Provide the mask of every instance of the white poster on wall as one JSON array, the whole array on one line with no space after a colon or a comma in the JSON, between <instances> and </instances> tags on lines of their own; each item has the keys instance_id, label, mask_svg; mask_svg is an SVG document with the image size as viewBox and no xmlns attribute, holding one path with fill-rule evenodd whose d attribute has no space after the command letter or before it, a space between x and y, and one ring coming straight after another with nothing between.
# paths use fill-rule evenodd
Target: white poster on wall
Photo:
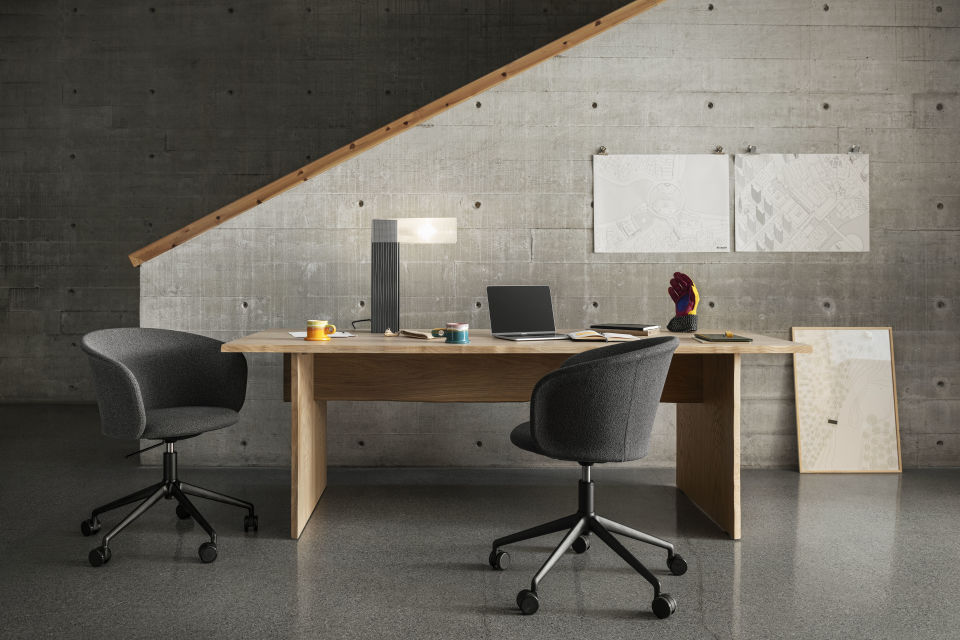
<instances>
[{"instance_id":1,"label":"white poster on wall","mask_svg":"<svg viewBox=\"0 0 960 640\"><path fill-rule=\"evenodd\" d=\"M598 253L643 253L726 252L730 250L729 157L724 155L597 155L593 157L594 181L594 250Z\"/></svg>"},{"instance_id":2,"label":"white poster on wall","mask_svg":"<svg viewBox=\"0 0 960 640\"><path fill-rule=\"evenodd\" d=\"M866 154L750 154L735 156L735 250L741 252L869 252L869 160Z\"/></svg>"}]
</instances>

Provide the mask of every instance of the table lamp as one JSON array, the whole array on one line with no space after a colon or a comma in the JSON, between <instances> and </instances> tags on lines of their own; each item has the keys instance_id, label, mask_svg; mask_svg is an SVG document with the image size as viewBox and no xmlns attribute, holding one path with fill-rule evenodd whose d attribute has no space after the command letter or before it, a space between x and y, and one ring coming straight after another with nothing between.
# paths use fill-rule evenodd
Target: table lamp
<instances>
[{"instance_id":1,"label":"table lamp","mask_svg":"<svg viewBox=\"0 0 960 640\"><path fill-rule=\"evenodd\" d=\"M457 243L457 218L402 218L400 219L372 219L371 274L371 332L382 333L388 329L398 331L400 327L399 294L399 244L442 244Z\"/></svg>"}]
</instances>

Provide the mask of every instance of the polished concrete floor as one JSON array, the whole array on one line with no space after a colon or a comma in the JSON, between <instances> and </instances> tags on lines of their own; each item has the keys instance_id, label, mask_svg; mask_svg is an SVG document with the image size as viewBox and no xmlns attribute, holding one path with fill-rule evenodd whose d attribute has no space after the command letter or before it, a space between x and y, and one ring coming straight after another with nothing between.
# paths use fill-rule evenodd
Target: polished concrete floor
<instances>
[{"instance_id":1,"label":"polished concrete floor","mask_svg":"<svg viewBox=\"0 0 960 640\"><path fill-rule=\"evenodd\" d=\"M182 458L182 479L251 499L261 515L258 534L243 534L242 511L217 504L199 504L221 538L219 560L207 566L197 560L197 547L206 537L192 521L178 521L172 502L162 502L114 541L110 564L94 569L85 559L96 540L80 536L79 523L91 507L158 480L160 471L122 458L134 445L100 436L95 407L0 405L0 637L139 638L531 638L959 638L960 627L960 470L909 471L900 476L870 475L801 476L791 471L746 471L743 475L744 539L738 544L727 539L673 487L671 470L596 470L598 513L673 541L689 563L688 574L674 578L665 568L665 554L635 542L626 543L656 572L680 606L671 618L659 621L650 613L650 587L597 540L588 554L564 556L540 587L541 609L535 616L519 616L514 601L560 536L514 545L510 569L496 573L486 565L490 542L497 536L574 511L578 470L332 469L330 486L298 543L288 539L288 471L280 469L190 469ZM105 518L105 527L119 520L119 514Z\"/></svg>"}]
</instances>

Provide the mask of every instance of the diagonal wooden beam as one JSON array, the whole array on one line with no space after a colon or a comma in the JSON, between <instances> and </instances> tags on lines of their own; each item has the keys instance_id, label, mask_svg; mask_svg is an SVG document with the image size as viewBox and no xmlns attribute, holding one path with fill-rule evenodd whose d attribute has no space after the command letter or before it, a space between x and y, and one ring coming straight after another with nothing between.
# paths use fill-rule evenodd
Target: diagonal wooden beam
<instances>
[{"instance_id":1,"label":"diagonal wooden beam","mask_svg":"<svg viewBox=\"0 0 960 640\"><path fill-rule=\"evenodd\" d=\"M249 210L307 180L324 172L465 101L603 32L652 8L666 0L634 0L619 9L481 77L430 103L286 175L141 248L127 256L135 267L244 212Z\"/></svg>"}]
</instances>

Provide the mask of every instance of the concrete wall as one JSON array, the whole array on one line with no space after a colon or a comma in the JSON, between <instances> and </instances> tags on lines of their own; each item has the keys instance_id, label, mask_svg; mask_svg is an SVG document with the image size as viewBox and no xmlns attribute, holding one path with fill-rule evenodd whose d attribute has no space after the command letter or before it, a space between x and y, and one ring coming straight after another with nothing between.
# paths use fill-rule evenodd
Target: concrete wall
<instances>
[{"instance_id":1,"label":"concrete wall","mask_svg":"<svg viewBox=\"0 0 960 640\"><path fill-rule=\"evenodd\" d=\"M893 325L904 462L906 467L960 464L960 427L957 422L960 343L953 307L958 304L957 210L960 205L960 14L956 4L885 0L828 3L789 0L698 2L674 0L506 83L150 262L141 268L141 323L229 338L270 326L301 327L309 317L328 317L341 326L368 315L370 218L457 215L461 234L457 245L402 247L404 326L427 328L452 319L488 327L484 286L494 283L547 283L553 288L559 324L579 328L595 321L668 320L672 312L665 288L673 270L689 272L700 286L703 327L740 328L788 338L790 326ZM866 254L739 254L620 255L592 253L591 156L602 144L612 153L702 153L721 145L729 152L742 152L749 143L763 153L837 153L857 144L871 157L872 250ZM420 464L543 464L508 445L506 434L526 413L525 405L331 404L330 457L334 464L389 465ZM742 451L746 466L796 465L796 442L790 357L746 357L743 370ZM272 464L288 459L288 406L280 403L280 358L256 355L243 425L196 443L195 457L213 462ZM650 464L669 464L673 456L673 410L661 407Z\"/></svg>"},{"instance_id":2,"label":"concrete wall","mask_svg":"<svg viewBox=\"0 0 960 640\"><path fill-rule=\"evenodd\" d=\"M93 402L87 363L76 345L81 334L97 328L138 324L138 273L125 258L128 253L326 153L621 5L621 0L518 2L455 0L235 0L200 2L187 0L0 0L0 401Z\"/></svg>"}]
</instances>

